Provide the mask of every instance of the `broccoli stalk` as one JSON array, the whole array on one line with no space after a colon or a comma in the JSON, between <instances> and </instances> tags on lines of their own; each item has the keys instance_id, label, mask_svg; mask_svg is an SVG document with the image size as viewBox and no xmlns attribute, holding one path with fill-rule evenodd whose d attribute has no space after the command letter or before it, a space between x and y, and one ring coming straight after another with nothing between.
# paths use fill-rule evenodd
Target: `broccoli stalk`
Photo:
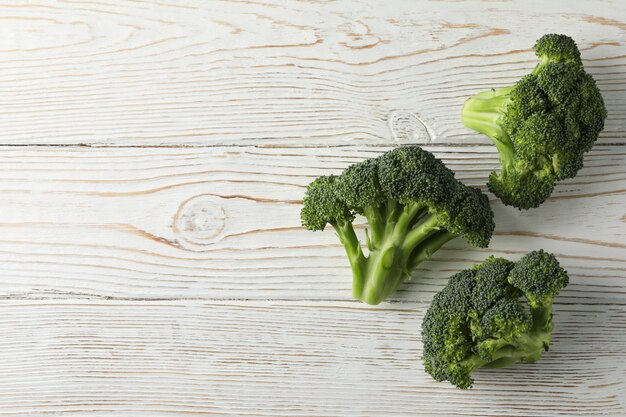
<instances>
[{"instance_id":1,"label":"broccoli stalk","mask_svg":"<svg viewBox=\"0 0 626 417\"><path fill-rule=\"evenodd\" d=\"M551 343L552 327L551 321L552 313L552 304L530 309L532 321L532 326L527 333L521 334L511 340L505 339L482 341L482 349L492 352L487 356L482 356L476 352L462 361L463 363L462 367L470 373L479 368L492 369L505 367L517 363L533 363L537 361L541 358L543 352L548 350Z\"/></svg>"},{"instance_id":2,"label":"broccoli stalk","mask_svg":"<svg viewBox=\"0 0 626 417\"><path fill-rule=\"evenodd\" d=\"M503 175L513 166L515 158L515 149L507 131L501 126L500 121L505 110L511 99L511 93L512 87L504 87L506 88L494 89L479 93L469 98L465 103L462 112L462 121L464 125L476 131L484 134L491 139L499 152Z\"/></svg>"},{"instance_id":3,"label":"broccoli stalk","mask_svg":"<svg viewBox=\"0 0 626 417\"><path fill-rule=\"evenodd\" d=\"M469 98L464 104L461 117L464 125L489 137L495 145L499 153L502 168L499 175L494 171L488 181L489 188L504 204L526 209L537 207L549 197L557 181L574 177L583 165L583 155L592 147L604 125L604 120L607 114L602 97L592 77L584 71L578 48L571 38L564 35L548 34L538 40L533 49L541 61L532 72L512 86L481 92Z\"/></svg>"},{"instance_id":4,"label":"broccoli stalk","mask_svg":"<svg viewBox=\"0 0 626 417\"><path fill-rule=\"evenodd\" d=\"M501 368L518 362L535 363L549 347L553 328L552 317L553 298L568 284L568 275L553 255L540 250L529 253L516 263L500 258L491 257L472 269L463 271L453 276L446 287L436 295L423 321L424 360L426 370L438 381L447 380L461 388L470 388L473 382L470 374L478 368ZM526 299L526 304L520 301L521 295Z\"/></svg>"},{"instance_id":5,"label":"broccoli stalk","mask_svg":"<svg viewBox=\"0 0 626 417\"><path fill-rule=\"evenodd\" d=\"M370 226L366 231L367 248L369 253L367 257L363 254L360 243L350 221L330 222L344 247L353 272L353 297L369 304L377 304L394 293L400 284L410 276L411 270L421 263L429 259L442 246L457 235L441 228L436 215L429 214L427 208L414 204L401 205L391 201L387 204L374 208L368 208L365 215Z\"/></svg>"},{"instance_id":6,"label":"broccoli stalk","mask_svg":"<svg viewBox=\"0 0 626 417\"><path fill-rule=\"evenodd\" d=\"M507 344L493 353L493 356L488 359L483 359L477 355L473 355L463 361L462 367L470 373L479 368L490 369L495 369L509 366L518 363L533 363L537 361L541 358L542 353L545 349L546 343L549 345L550 341L543 338L546 334L528 334L517 339L514 344Z\"/></svg>"},{"instance_id":7,"label":"broccoli stalk","mask_svg":"<svg viewBox=\"0 0 626 417\"><path fill-rule=\"evenodd\" d=\"M427 260L450 239L461 236L474 246L487 247L494 228L493 215L486 196L478 190L467 187L455 179L453 173L431 154L418 147L404 147L388 152L377 158L364 161L350 166L339 176L329 176L319 177L310 184L305 194L301 216L303 225L310 230L323 230L328 223L334 228L345 249L353 274L353 296L369 304L378 304L396 291L400 284L411 276L411 271L418 265ZM352 226L356 213L365 216L368 222L365 236L367 251L366 255Z\"/></svg>"}]
</instances>

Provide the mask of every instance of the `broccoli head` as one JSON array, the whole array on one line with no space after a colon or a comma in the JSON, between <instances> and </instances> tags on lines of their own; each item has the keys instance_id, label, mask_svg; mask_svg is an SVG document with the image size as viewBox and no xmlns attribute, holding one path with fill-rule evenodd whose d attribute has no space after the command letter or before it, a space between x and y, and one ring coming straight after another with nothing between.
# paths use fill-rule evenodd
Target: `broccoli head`
<instances>
[{"instance_id":1,"label":"broccoli head","mask_svg":"<svg viewBox=\"0 0 626 417\"><path fill-rule=\"evenodd\" d=\"M324 176L316 179L308 187L305 193L301 215L302 224L309 230L323 230L328 223L334 228L346 251L353 273L353 296L369 304L378 304L392 294L418 264L431 258L432 254L451 239L460 236L475 247L486 247L489 243L494 227L493 215L486 195L479 190L466 186L454 178L454 173L430 153L416 146L395 149L376 158L363 161L346 168L340 176ZM367 253L363 250L353 228L353 220L357 214L365 216L369 225L365 232Z\"/></svg>"},{"instance_id":2,"label":"broccoli head","mask_svg":"<svg viewBox=\"0 0 626 417\"><path fill-rule=\"evenodd\" d=\"M583 156L592 146L603 128L607 112L601 95L593 78L584 70L578 49L573 39L565 35L549 34L539 39L533 48L541 61L532 72L519 80L515 85L478 93L465 102L462 112L462 121L466 126L486 135L493 141L498 150L502 167L500 173L492 173L489 178L489 189L506 204L522 209L538 207L550 196L557 181L574 177L583 165Z\"/></svg>"},{"instance_id":3,"label":"broccoli head","mask_svg":"<svg viewBox=\"0 0 626 417\"><path fill-rule=\"evenodd\" d=\"M473 382L471 373L478 368L497 368L520 362L532 363L540 359L543 351L547 351L551 340L552 326L552 304L555 297L568 283L568 275L552 254L540 250L529 253L516 263L500 258L491 257L481 264L452 276L445 288L436 295L424 318L422 329L424 349L423 358L426 371L438 381L447 380L460 388L470 388Z\"/></svg>"}]
</instances>

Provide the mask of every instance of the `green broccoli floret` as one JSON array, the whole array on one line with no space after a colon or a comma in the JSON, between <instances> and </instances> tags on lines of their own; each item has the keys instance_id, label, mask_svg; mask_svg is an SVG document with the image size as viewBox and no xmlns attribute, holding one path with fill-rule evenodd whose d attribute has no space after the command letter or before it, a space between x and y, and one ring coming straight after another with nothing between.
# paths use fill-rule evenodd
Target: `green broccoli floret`
<instances>
[{"instance_id":1,"label":"green broccoli floret","mask_svg":"<svg viewBox=\"0 0 626 417\"><path fill-rule=\"evenodd\" d=\"M465 102L462 112L462 121L466 126L490 137L498 149L502 168L500 173L493 172L489 177L488 188L506 204L522 209L538 207L550 196L557 181L574 177L583 165L583 156L592 146L603 128L607 112L600 92L591 76L584 71L579 51L573 39L565 35L549 34L539 39L533 48L541 61L534 70L512 86L478 93Z\"/></svg>"},{"instance_id":2,"label":"green broccoli floret","mask_svg":"<svg viewBox=\"0 0 626 417\"><path fill-rule=\"evenodd\" d=\"M346 251L353 273L353 296L369 304L378 304L392 294L418 264L429 259L440 247L453 238L460 236L476 247L486 247L489 243L494 227L493 214L486 195L479 190L465 186L454 178L454 173L430 153L416 146L394 149L374 159L366 160L348 167L340 176L326 176L318 178L309 185L304 197L301 215L302 224L309 230L323 230L328 223L335 229ZM366 216L368 223L366 235L367 256L363 251L352 224L356 214Z\"/></svg>"},{"instance_id":3,"label":"green broccoli floret","mask_svg":"<svg viewBox=\"0 0 626 417\"><path fill-rule=\"evenodd\" d=\"M552 304L555 297L568 283L568 275L552 254L540 250L529 253L516 263L500 258L491 257L481 264L452 276L446 287L435 296L422 324L422 334L424 349L423 358L426 371L437 381L447 380L460 388L470 388L473 382L471 373L478 368L497 368L520 362L533 363L540 359L543 351L547 351L551 341L552 325ZM526 301L521 300L522 295Z\"/></svg>"}]
</instances>

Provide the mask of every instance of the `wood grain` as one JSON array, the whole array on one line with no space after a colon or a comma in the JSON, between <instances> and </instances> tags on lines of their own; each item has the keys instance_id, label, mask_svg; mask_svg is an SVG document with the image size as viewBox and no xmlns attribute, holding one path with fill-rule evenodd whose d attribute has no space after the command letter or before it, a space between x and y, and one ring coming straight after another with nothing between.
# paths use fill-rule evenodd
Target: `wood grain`
<instances>
[{"instance_id":1,"label":"wood grain","mask_svg":"<svg viewBox=\"0 0 626 417\"><path fill-rule=\"evenodd\" d=\"M420 324L427 305L421 303L374 309L359 303L293 302L185 302L7 301L0 303L0 351L3 359L0 402L0 415L20 416L59 415L100 416L140 416L225 415L277 417L286 416L452 416L615 416L624 414L624 374L626 370L626 311L612 306L556 305L554 344L539 364L477 372L474 390L462 391L446 383L436 383L424 373L421 362Z\"/></svg>"},{"instance_id":2,"label":"wood grain","mask_svg":"<svg viewBox=\"0 0 626 417\"><path fill-rule=\"evenodd\" d=\"M318 175L337 173L350 164L379 154L390 148L259 148L255 147L219 148L37 148L0 148L0 183L2 187L2 221L0 225L0 295L11 298L102 297L145 299L303 299L350 300L351 273L341 245L331 229L322 233L303 230L299 221L300 200L307 184ZM492 200L498 227L489 250L472 249L462 240L453 241L416 273L414 282L403 287L394 300L427 300L449 275L487 257L491 253L515 258L532 249L542 248L557 253L574 278L565 296L589 304L599 297L603 303L626 303L626 236L624 204L626 192L626 154L621 147L598 146L586 157L586 165L577 178L561 183L547 203L535 210L522 212ZM497 155L491 147L445 147L428 147L470 185L483 185L490 170L498 166Z\"/></svg>"},{"instance_id":3,"label":"wood grain","mask_svg":"<svg viewBox=\"0 0 626 417\"><path fill-rule=\"evenodd\" d=\"M5 417L323 416L626 416L626 94L626 9L621 1L463 1L159 0L38 0L0 3L0 416ZM337 173L348 165L406 143L424 144L469 184L483 187L488 173L499 166L495 149L486 138L461 126L459 110L467 95L512 83L536 65L531 46L545 32L567 33L578 41L587 70L596 78L609 110L605 129L577 178L561 183L541 208L521 213L492 198L497 227L490 249L474 250L458 239L441 250L388 302L373 308L350 299L351 272L334 232L305 232L299 222L300 201L307 183L319 175ZM558 298L554 344L539 364L477 373L475 389L465 392L432 380L422 369L420 325L430 300L452 274L494 254L515 259L537 247L553 252L570 272L571 282Z\"/></svg>"},{"instance_id":4,"label":"wood grain","mask_svg":"<svg viewBox=\"0 0 626 417\"><path fill-rule=\"evenodd\" d=\"M2 3L0 14L0 144L191 145L272 145L295 146L363 144L391 144L408 141L423 143L486 143L486 139L461 126L459 109L466 98L476 92L513 83L537 64L531 49L538 36L555 31L567 32L579 42L587 69L597 79L610 111L600 143L623 143L626 119L625 73L626 12L622 1L557 1L491 2L389 1L381 8L376 1L345 1L323 2L270 0L256 1L41 1ZM397 125L397 113L405 114ZM422 135L422 123L430 135Z\"/></svg>"}]
</instances>

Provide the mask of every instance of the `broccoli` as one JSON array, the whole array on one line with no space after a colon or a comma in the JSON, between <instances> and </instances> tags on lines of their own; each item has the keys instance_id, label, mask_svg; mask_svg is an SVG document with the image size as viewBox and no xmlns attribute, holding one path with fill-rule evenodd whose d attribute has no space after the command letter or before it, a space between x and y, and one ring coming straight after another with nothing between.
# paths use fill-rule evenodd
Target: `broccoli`
<instances>
[{"instance_id":1,"label":"broccoli","mask_svg":"<svg viewBox=\"0 0 626 417\"><path fill-rule=\"evenodd\" d=\"M497 368L520 362L533 363L540 359L543 351L547 351L551 342L552 322L552 303L558 292L568 284L568 275L552 254L540 250L529 253L516 263L500 258L490 257L481 264L452 276L444 289L435 296L422 324L422 335L424 347L423 359L426 371L437 381L447 380L460 388L470 388L473 382L470 374L477 368ZM523 296L526 302L519 300Z\"/></svg>"},{"instance_id":2,"label":"broccoli","mask_svg":"<svg viewBox=\"0 0 626 417\"><path fill-rule=\"evenodd\" d=\"M538 207L550 196L557 181L574 177L583 165L583 155L590 149L602 130L607 113L602 97L593 78L584 70L578 49L573 39L565 35L547 34L540 38L534 46L534 51L541 61L532 72L519 80L515 85L479 93L466 100L462 110L462 121L464 125L488 136L496 146L500 156L501 173L491 172L488 184L489 188L504 204L526 209Z\"/></svg>"},{"instance_id":3,"label":"broccoli","mask_svg":"<svg viewBox=\"0 0 626 417\"><path fill-rule=\"evenodd\" d=\"M322 231L328 223L334 228L347 254L353 273L353 296L369 304L378 304L392 294L418 264L431 258L432 254L451 239L460 236L475 247L486 247L489 243L494 227L493 214L486 195L479 190L466 186L454 178L454 173L430 153L416 146L398 148L373 159L366 160L348 167L340 176L322 176L313 181L306 190L301 213L302 224L307 230ZM356 214L365 215L370 227L364 231L368 253L366 257L352 225Z\"/></svg>"}]
</instances>

